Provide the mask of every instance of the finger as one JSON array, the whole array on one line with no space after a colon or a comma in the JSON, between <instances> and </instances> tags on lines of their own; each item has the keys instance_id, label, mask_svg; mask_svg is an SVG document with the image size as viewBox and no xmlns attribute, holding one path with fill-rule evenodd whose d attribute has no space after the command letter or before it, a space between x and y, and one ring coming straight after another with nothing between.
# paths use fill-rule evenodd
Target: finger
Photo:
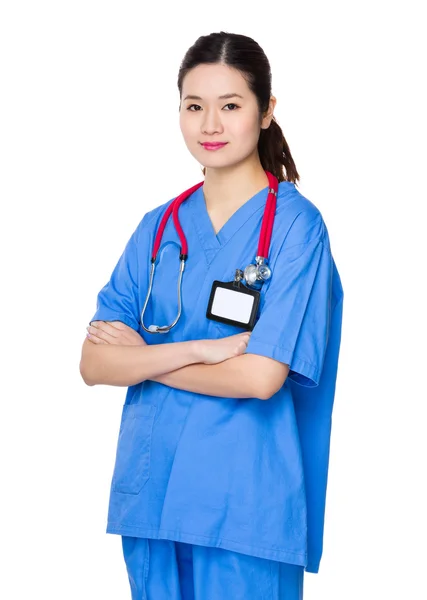
<instances>
[{"instance_id":1,"label":"finger","mask_svg":"<svg viewBox=\"0 0 427 600\"><path fill-rule=\"evenodd\" d=\"M249 341L250 337L250 333L248 332L244 332L243 334L239 334L237 337L238 340Z\"/></svg>"},{"instance_id":2,"label":"finger","mask_svg":"<svg viewBox=\"0 0 427 600\"><path fill-rule=\"evenodd\" d=\"M111 335L115 336L119 339L123 340L127 340L133 343L137 339L139 340L143 338L140 336L139 332L132 327L120 321L116 321L114 322L110 322L112 329Z\"/></svg>"},{"instance_id":3,"label":"finger","mask_svg":"<svg viewBox=\"0 0 427 600\"><path fill-rule=\"evenodd\" d=\"M94 326L94 334L99 334L102 338L107 340L108 335L108 341L112 341L120 335L118 330L108 323L109 322L100 321ZM103 335L100 335L102 331Z\"/></svg>"},{"instance_id":4,"label":"finger","mask_svg":"<svg viewBox=\"0 0 427 600\"><path fill-rule=\"evenodd\" d=\"M115 321L111 322L104 322L103 330L109 333L112 337L116 338L116 341L122 343L126 342L130 345L135 345L136 341L145 343L141 335L135 329L120 321Z\"/></svg>"},{"instance_id":5,"label":"finger","mask_svg":"<svg viewBox=\"0 0 427 600\"><path fill-rule=\"evenodd\" d=\"M142 339L138 332L134 329L121 321L105 321L101 322L101 329L110 335L109 343L113 343L115 344L119 343L123 344L128 341L130 345L134 345L136 339L140 340Z\"/></svg>"},{"instance_id":6,"label":"finger","mask_svg":"<svg viewBox=\"0 0 427 600\"><path fill-rule=\"evenodd\" d=\"M88 334L87 334L86 338L91 342L95 344L107 344L109 343L101 339L94 335Z\"/></svg>"},{"instance_id":7,"label":"finger","mask_svg":"<svg viewBox=\"0 0 427 600\"><path fill-rule=\"evenodd\" d=\"M128 330L135 331L135 330L121 321L111 321L113 322L108 322L112 328L122 331Z\"/></svg>"},{"instance_id":8,"label":"finger","mask_svg":"<svg viewBox=\"0 0 427 600\"><path fill-rule=\"evenodd\" d=\"M117 337L120 335L117 327L113 326L111 322L102 321L98 321L97 323L93 322L93 326L100 330L101 330L108 334L112 337Z\"/></svg>"},{"instance_id":9,"label":"finger","mask_svg":"<svg viewBox=\"0 0 427 600\"><path fill-rule=\"evenodd\" d=\"M110 335L110 334L105 331L99 327L89 326L86 328L91 337L94 336L106 342L107 343L114 343L115 339L115 337Z\"/></svg>"},{"instance_id":10,"label":"finger","mask_svg":"<svg viewBox=\"0 0 427 600\"><path fill-rule=\"evenodd\" d=\"M239 342L236 349L235 350L235 354L238 355L243 353L247 346L246 346L245 342L241 341L242 342Z\"/></svg>"}]
</instances>

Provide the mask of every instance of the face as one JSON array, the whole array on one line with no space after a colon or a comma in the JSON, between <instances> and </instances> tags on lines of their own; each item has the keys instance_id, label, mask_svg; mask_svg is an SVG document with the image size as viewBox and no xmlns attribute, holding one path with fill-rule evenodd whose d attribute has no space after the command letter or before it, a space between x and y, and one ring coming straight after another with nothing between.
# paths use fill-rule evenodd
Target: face
<instances>
[{"instance_id":1,"label":"face","mask_svg":"<svg viewBox=\"0 0 427 600\"><path fill-rule=\"evenodd\" d=\"M180 127L188 150L201 165L210 168L219 168L232 166L246 159L252 154L257 153L257 145L261 128L267 128L270 124L276 99L271 98L269 109L260 123L256 96L252 92L240 72L223 64L200 64L188 72L183 81L180 111ZM205 148L202 144L206 142L226 142L225 146L213 151Z\"/></svg>"}]
</instances>

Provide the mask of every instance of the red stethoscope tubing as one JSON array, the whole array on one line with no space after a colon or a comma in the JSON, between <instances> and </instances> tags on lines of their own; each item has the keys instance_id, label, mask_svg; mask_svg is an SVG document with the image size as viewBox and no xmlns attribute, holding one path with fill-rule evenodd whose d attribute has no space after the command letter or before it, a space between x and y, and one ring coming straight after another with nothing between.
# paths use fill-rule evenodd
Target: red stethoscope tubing
<instances>
[{"instance_id":1,"label":"red stethoscope tubing","mask_svg":"<svg viewBox=\"0 0 427 600\"><path fill-rule=\"evenodd\" d=\"M278 187L278 181L276 177L266 170L266 172L269 182L269 192L263 217L257 253L257 256L267 259L269 251L275 215L276 210ZM274 193L270 191L274 189Z\"/></svg>"},{"instance_id":2,"label":"red stethoscope tubing","mask_svg":"<svg viewBox=\"0 0 427 600\"><path fill-rule=\"evenodd\" d=\"M198 183L182 193L171 203L163 216L156 234L153 248L151 261L154 263L156 259L166 225L171 213L173 217L174 225L180 239L181 245L181 257L186 260L188 253L188 244L184 233L179 221L178 213L180 205L194 192L203 185L204 181ZM257 252L257 256L267 259L270 246L276 208L278 188L278 179L268 171L265 171L269 182L269 191L264 212Z\"/></svg>"}]
</instances>

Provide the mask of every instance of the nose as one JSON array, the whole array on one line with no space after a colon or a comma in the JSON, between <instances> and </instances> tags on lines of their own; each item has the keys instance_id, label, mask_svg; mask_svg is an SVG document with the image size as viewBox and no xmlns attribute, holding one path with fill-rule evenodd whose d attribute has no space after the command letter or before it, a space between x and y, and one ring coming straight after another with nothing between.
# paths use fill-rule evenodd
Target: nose
<instances>
[{"instance_id":1,"label":"nose","mask_svg":"<svg viewBox=\"0 0 427 600\"><path fill-rule=\"evenodd\" d=\"M210 110L212 111L205 110L201 126L201 130L203 134L210 135L218 132L221 133L223 129L219 115L216 110Z\"/></svg>"}]
</instances>

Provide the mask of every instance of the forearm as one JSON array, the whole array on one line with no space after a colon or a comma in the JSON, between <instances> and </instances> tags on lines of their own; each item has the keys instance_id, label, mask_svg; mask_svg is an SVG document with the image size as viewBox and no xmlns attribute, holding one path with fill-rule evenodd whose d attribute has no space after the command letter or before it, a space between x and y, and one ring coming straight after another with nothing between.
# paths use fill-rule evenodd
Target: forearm
<instances>
[{"instance_id":1,"label":"forearm","mask_svg":"<svg viewBox=\"0 0 427 600\"><path fill-rule=\"evenodd\" d=\"M219 363L211 365L207 364L193 364L174 371L170 370L162 375L149 378L155 381L174 388L207 395L232 398L253 398L266 399L265 389L262 387L263 377L257 377L253 370L254 366L251 354L244 354ZM251 377L252 373L256 376Z\"/></svg>"},{"instance_id":2,"label":"forearm","mask_svg":"<svg viewBox=\"0 0 427 600\"><path fill-rule=\"evenodd\" d=\"M131 386L148 379L152 379L165 373L199 362L198 347L196 343L192 341L169 343L154 345L140 345L136 346L100 344L95 344L86 339L83 345L80 367L80 372L85 382L89 385L103 384L117 386Z\"/></svg>"}]
</instances>

